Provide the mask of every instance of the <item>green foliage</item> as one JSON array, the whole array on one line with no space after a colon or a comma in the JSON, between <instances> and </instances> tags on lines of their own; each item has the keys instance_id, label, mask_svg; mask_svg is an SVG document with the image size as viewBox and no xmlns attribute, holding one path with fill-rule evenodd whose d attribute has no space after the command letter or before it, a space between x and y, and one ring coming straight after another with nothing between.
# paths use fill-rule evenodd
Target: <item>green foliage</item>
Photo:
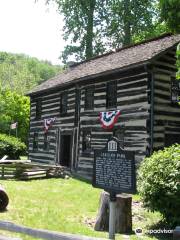
<instances>
[{"instance_id":1,"label":"green foliage","mask_svg":"<svg viewBox=\"0 0 180 240\"><path fill-rule=\"evenodd\" d=\"M29 124L30 101L28 97L24 97L23 95L37 85L46 80L52 77L56 74L62 69L58 66L53 66L50 62L40 61L38 59L34 58L21 54L13 54L4 52L0 52L0 113L0 132L3 133L9 134L10 128L10 124L14 122L18 122L18 126L17 133L18 131L18 136L23 142L27 142L27 136ZM15 135L15 130L11 130L11 135Z\"/></svg>"},{"instance_id":2,"label":"green foliage","mask_svg":"<svg viewBox=\"0 0 180 240\"><path fill-rule=\"evenodd\" d=\"M136 43L140 42L146 39L149 39L154 37L158 37L158 36L169 32L169 28L167 26L164 22L159 22L159 20L156 20L154 23L153 27L147 31L142 31L137 34L134 34L132 38L132 41Z\"/></svg>"},{"instance_id":3,"label":"green foliage","mask_svg":"<svg viewBox=\"0 0 180 240\"><path fill-rule=\"evenodd\" d=\"M14 122L18 122L18 128L17 130L18 136L23 142L27 142L27 136L29 124L30 104L30 102L29 97L27 97L20 95L15 92L11 92L10 90L3 90L5 91L0 91L0 113L1 111L0 120L0 132L3 133L9 134L10 128L10 124ZM16 130L12 129L10 133L12 134L10 135L15 135Z\"/></svg>"},{"instance_id":4,"label":"green foliage","mask_svg":"<svg viewBox=\"0 0 180 240\"><path fill-rule=\"evenodd\" d=\"M152 156L148 158L145 158L140 167L138 174L138 189L141 196L143 200L145 206L152 211L159 211L163 216L168 223L173 227L180 224L180 217L178 209L180 209L180 202L179 198L180 194L180 145L177 144L165 149L157 152L154 152Z\"/></svg>"},{"instance_id":5,"label":"green foliage","mask_svg":"<svg viewBox=\"0 0 180 240\"><path fill-rule=\"evenodd\" d=\"M76 61L84 60L103 53L108 50L114 48L118 48L124 45L128 45L132 43L141 41L150 38L158 36L169 31L180 32L180 21L179 0L99 0L46 0L46 3L55 2L57 3L59 11L64 17L64 26L63 30L64 39L67 43L67 44L61 56L64 62L64 63L75 58Z\"/></svg>"},{"instance_id":6,"label":"green foliage","mask_svg":"<svg viewBox=\"0 0 180 240\"><path fill-rule=\"evenodd\" d=\"M9 89L13 91L15 91L20 94L23 94L27 92L34 87L40 83L52 77L58 73L61 69L59 66L54 66L49 63L50 62L40 61L36 58L32 58L28 56L21 54L13 54L4 52L0 52L0 85L1 89Z\"/></svg>"},{"instance_id":7,"label":"green foliage","mask_svg":"<svg viewBox=\"0 0 180 240\"><path fill-rule=\"evenodd\" d=\"M62 59L63 57L64 62L67 62L69 56L72 56L78 61L90 58L95 55L102 53L105 50L102 43L102 36L103 32L102 29L105 22L104 14L106 10L108 0L49 0L45 2L56 2L58 6L59 11L64 17L64 29L63 27L64 35L64 40L67 41L67 45L64 50L62 54Z\"/></svg>"},{"instance_id":8,"label":"green foliage","mask_svg":"<svg viewBox=\"0 0 180 240\"><path fill-rule=\"evenodd\" d=\"M92 57L103 53L110 48L117 48L131 43L134 37L140 35L140 34L146 38L147 32L151 32L151 36L153 36L154 23L153 20L158 15L157 6L157 0L110 0L112 1L104 0L46 0L47 3L52 2L56 2L60 13L64 16L64 40L68 43L61 56L66 63L72 55L77 61L91 58Z\"/></svg>"},{"instance_id":9,"label":"green foliage","mask_svg":"<svg viewBox=\"0 0 180 240\"><path fill-rule=\"evenodd\" d=\"M137 37L141 41L147 38L156 36L155 30L159 12L158 13L157 1L155 0L116 0L114 1L110 1L108 15L109 23L107 27L107 35L111 40L111 46L115 48L120 47L123 45L128 45L134 42Z\"/></svg>"},{"instance_id":10,"label":"green foliage","mask_svg":"<svg viewBox=\"0 0 180 240\"><path fill-rule=\"evenodd\" d=\"M160 0L160 4L161 14L162 19L166 22L171 31L178 33L180 33L180 5L179 0Z\"/></svg>"},{"instance_id":11,"label":"green foliage","mask_svg":"<svg viewBox=\"0 0 180 240\"><path fill-rule=\"evenodd\" d=\"M22 155L25 154L26 149L26 145L20 141L21 140L12 136L9 136L5 134L0 134L0 158L1 158L5 155L9 155L7 156L11 159L19 159L21 154Z\"/></svg>"}]
</instances>

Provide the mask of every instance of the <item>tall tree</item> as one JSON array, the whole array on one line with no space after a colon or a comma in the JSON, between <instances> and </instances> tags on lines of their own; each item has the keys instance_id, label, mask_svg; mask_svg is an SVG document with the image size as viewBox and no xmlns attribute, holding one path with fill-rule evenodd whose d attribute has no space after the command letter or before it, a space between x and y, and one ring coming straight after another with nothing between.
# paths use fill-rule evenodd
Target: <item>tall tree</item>
<instances>
[{"instance_id":1,"label":"tall tree","mask_svg":"<svg viewBox=\"0 0 180 240\"><path fill-rule=\"evenodd\" d=\"M140 33L152 29L153 23L153 19L157 14L155 6L156 0L46 0L47 3L53 1L57 3L60 14L63 14L64 18L64 40L68 42L62 54L64 62L68 61L71 54L77 61L87 59L102 53L109 48L130 44L134 39L132 38Z\"/></svg>"},{"instance_id":2,"label":"tall tree","mask_svg":"<svg viewBox=\"0 0 180 240\"><path fill-rule=\"evenodd\" d=\"M160 0L159 3L160 3L159 5L161 13L161 21L164 21L168 28L168 31L170 31L174 33L180 33L180 4L179 0ZM179 44L176 51L177 59L176 63L178 70L176 76L179 81L180 79L180 44Z\"/></svg>"},{"instance_id":3,"label":"tall tree","mask_svg":"<svg viewBox=\"0 0 180 240\"><path fill-rule=\"evenodd\" d=\"M109 22L107 30L107 35L111 40L112 47L116 48L124 45L128 45L134 42L137 36L141 36L141 41L143 37L144 38L150 37L154 35L155 25L155 21L158 17L157 0L114 0L110 2L108 15L109 17Z\"/></svg>"},{"instance_id":4,"label":"tall tree","mask_svg":"<svg viewBox=\"0 0 180 240\"><path fill-rule=\"evenodd\" d=\"M57 3L59 11L64 17L64 29L63 27L64 35L64 40L68 42L62 54L64 62L66 62L69 56L73 55L77 61L91 58L93 56L103 52L105 49L102 43L102 35L100 30L104 23L103 17L106 7L108 0L48 0L47 3L53 1Z\"/></svg>"},{"instance_id":5,"label":"tall tree","mask_svg":"<svg viewBox=\"0 0 180 240\"><path fill-rule=\"evenodd\" d=\"M180 4L179 0L160 0L160 5L162 21L163 19L167 24L170 30L176 33L180 33Z\"/></svg>"}]
</instances>

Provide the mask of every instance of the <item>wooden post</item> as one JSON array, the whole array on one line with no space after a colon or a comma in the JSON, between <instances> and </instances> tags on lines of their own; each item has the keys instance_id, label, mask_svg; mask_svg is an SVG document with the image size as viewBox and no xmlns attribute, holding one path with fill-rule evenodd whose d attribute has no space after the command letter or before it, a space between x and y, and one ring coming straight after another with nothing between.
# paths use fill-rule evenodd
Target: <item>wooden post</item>
<instances>
[{"instance_id":1,"label":"wooden post","mask_svg":"<svg viewBox=\"0 0 180 240\"><path fill-rule=\"evenodd\" d=\"M123 194L120 194L116 195L116 202L115 209L116 214L115 221L115 229L116 233L128 233L132 232L132 209L131 207L132 203L132 199L131 195ZM109 229L109 216L110 200L109 195L107 192L103 191L100 196L100 204L98 213L94 229L97 231L108 231Z\"/></svg>"}]
</instances>

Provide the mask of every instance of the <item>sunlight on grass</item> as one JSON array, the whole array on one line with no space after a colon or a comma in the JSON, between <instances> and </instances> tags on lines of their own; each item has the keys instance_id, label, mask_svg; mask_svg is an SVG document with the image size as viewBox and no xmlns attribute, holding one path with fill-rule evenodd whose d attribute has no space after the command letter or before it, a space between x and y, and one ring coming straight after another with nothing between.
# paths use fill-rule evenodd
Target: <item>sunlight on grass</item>
<instances>
[{"instance_id":1,"label":"sunlight on grass","mask_svg":"<svg viewBox=\"0 0 180 240\"><path fill-rule=\"evenodd\" d=\"M20 160L28 160L28 156L20 156Z\"/></svg>"},{"instance_id":2,"label":"sunlight on grass","mask_svg":"<svg viewBox=\"0 0 180 240\"><path fill-rule=\"evenodd\" d=\"M1 213L1 220L7 220L15 223L24 225L29 227L71 233L108 238L108 234L103 232L97 232L91 227L86 224L86 219L96 219L99 201L99 197L101 190L93 188L90 184L74 179L47 179L43 180L23 181L1 181L9 196L10 202L8 206L8 211ZM153 214L145 211L138 214L145 217L140 218L139 223L137 220L134 227L139 227L138 224L142 224L141 227L145 227L145 225L153 223L159 219L159 215ZM121 235L117 235L116 239L126 239ZM139 201L139 195L134 196L135 201ZM131 235L131 239L137 239L135 235ZM27 236L22 239L34 239ZM146 239L152 239L151 237Z\"/></svg>"}]
</instances>

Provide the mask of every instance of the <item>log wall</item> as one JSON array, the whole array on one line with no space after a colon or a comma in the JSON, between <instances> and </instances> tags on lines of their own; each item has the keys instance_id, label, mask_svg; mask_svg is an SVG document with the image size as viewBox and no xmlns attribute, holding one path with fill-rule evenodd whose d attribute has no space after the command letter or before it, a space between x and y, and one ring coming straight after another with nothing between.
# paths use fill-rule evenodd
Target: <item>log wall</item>
<instances>
[{"instance_id":1,"label":"log wall","mask_svg":"<svg viewBox=\"0 0 180 240\"><path fill-rule=\"evenodd\" d=\"M66 131L70 131L73 137L72 150L72 158L71 167L81 175L87 177L91 177L94 157L93 154L94 149L103 148L109 137L112 136L113 132L105 130L101 127L99 119L99 112L109 110L111 109L106 109L106 86L107 82L113 80L117 81L117 109L121 110L121 114L118 121L115 126L115 129L119 129L124 128L124 145L125 149L130 149L135 151L137 164L145 155L147 146L149 146L149 133L146 128L148 120L150 116L149 112L150 106L148 99L150 90L148 86L148 75L143 66L142 67L118 74L112 74L108 76L79 84L66 89L68 95L67 114L63 115L60 114L60 97L64 89L60 89L54 92L45 93L40 96L42 103L42 115L40 120L35 119L36 107L36 101L39 97L32 97L31 102L31 116L29 140L29 159L36 162L53 164L51 163L59 163L60 157L60 148L61 134ZM48 132L48 136L50 139L50 144L48 152L44 150L44 138L43 119L53 117L57 117L55 122ZM93 85L95 90L94 95L94 110L84 110L85 96L85 89L92 86ZM84 130L91 130L91 151L87 153L82 151L82 138ZM38 132L38 149L33 151L33 140L34 132ZM77 106L77 88L78 90L79 102L79 106Z\"/></svg>"},{"instance_id":2,"label":"log wall","mask_svg":"<svg viewBox=\"0 0 180 240\"><path fill-rule=\"evenodd\" d=\"M175 78L177 69L176 68L176 50L175 48L155 60L153 65L154 79L154 114L153 119L154 117L153 124L153 150L157 150L176 142L180 142L180 106L176 103L172 103L171 98L171 80Z\"/></svg>"},{"instance_id":3,"label":"log wall","mask_svg":"<svg viewBox=\"0 0 180 240\"><path fill-rule=\"evenodd\" d=\"M106 84L108 81L115 80L117 81L117 109L121 110L121 114L114 128L117 130L123 127L124 131L124 145L125 149L135 151L135 159L137 164L141 161L146 154L147 147L149 147L150 139L149 133L146 128L148 120L150 117L150 104L148 101L150 90L148 86L149 76L144 68L138 68L128 72L107 78L103 81L98 82L87 85L81 87L81 101L80 124L79 158L78 171L79 175L92 176L93 161L94 157L93 154L93 150L96 149L104 148L105 145L108 139L113 133L113 131L104 130L101 126L99 119L99 112L108 111L106 108ZM95 90L94 97L94 110L84 110L85 94L85 89L92 86L93 85ZM92 151L88 152L83 152L82 146L83 136L83 130L91 130L91 143Z\"/></svg>"},{"instance_id":4,"label":"log wall","mask_svg":"<svg viewBox=\"0 0 180 240\"><path fill-rule=\"evenodd\" d=\"M36 108L36 101L37 97L31 99L31 115L30 122L29 145L29 159L36 162L53 164L54 163L58 163L59 159L60 134L63 131L70 130L73 134L74 129L75 107L75 87L73 87L68 89L68 97L67 110L67 114L63 115L60 114L60 99L61 93L65 90L61 90L51 93L47 93L40 96L42 103L42 113L40 121L35 118ZM49 129L48 134L49 141L50 143L49 150L44 150L44 120L42 119L48 118L52 118L57 117L51 128ZM33 140L34 132L38 132L38 150L33 150Z\"/></svg>"},{"instance_id":5,"label":"log wall","mask_svg":"<svg viewBox=\"0 0 180 240\"><path fill-rule=\"evenodd\" d=\"M40 96L42 103L42 113L41 120L37 120L35 117L37 97L32 97L31 102L31 116L29 140L29 159L36 162L47 163L60 163L60 157L61 135L67 132L72 135L71 169L76 171L80 175L88 178L92 178L92 173L94 154L94 149L99 149L104 147L109 137L113 135L113 130L123 129L124 139L124 148L135 152L136 166L147 155L154 150L159 149L165 146L170 136L177 139L180 132L180 107L171 103L171 78L175 76L176 69L175 64L175 49L173 49L155 59L148 67L136 67L123 72L109 74L105 76L83 81L69 85L65 89L57 88L55 91L44 93ZM106 109L106 87L108 81L117 81L117 109L121 111L118 121L112 131L104 130L101 126L99 119L99 112L114 110L116 109ZM44 138L43 119L52 117L56 117L56 121L50 129L48 133L50 140L50 144L48 152L44 150ZM94 90L94 110L85 110L85 93L86 89L93 86ZM66 90L68 95L67 114L64 115L60 114L60 95ZM91 151L83 151L83 131L91 131ZM33 150L33 136L36 131L38 132L38 150Z\"/></svg>"}]
</instances>

